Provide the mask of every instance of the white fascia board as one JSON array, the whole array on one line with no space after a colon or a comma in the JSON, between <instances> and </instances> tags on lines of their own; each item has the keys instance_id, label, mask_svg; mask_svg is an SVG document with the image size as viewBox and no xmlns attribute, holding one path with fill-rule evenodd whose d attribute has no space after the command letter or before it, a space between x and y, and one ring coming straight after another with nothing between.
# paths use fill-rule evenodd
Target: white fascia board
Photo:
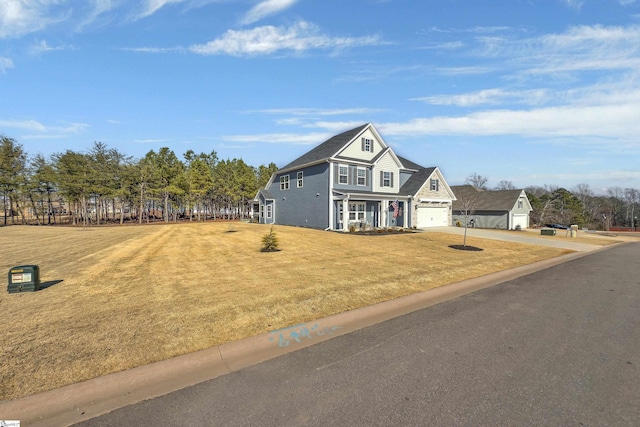
<instances>
[{"instance_id":1,"label":"white fascia board","mask_svg":"<svg viewBox=\"0 0 640 427\"><path fill-rule=\"evenodd\" d=\"M418 198L418 202L423 203L450 203L454 200L452 199L440 199L424 198L420 198L419 200Z\"/></svg>"}]
</instances>

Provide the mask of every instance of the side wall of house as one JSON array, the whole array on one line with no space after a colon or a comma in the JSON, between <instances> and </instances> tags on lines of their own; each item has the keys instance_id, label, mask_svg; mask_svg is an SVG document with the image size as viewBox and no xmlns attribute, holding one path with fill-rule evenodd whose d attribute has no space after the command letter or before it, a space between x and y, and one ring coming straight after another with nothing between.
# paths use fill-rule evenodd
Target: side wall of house
<instances>
[{"instance_id":1,"label":"side wall of house","mask_svg":"<svg viewBox=\"0 0 640 427\"><path fill-rule=\"evenodd\" d=\"M276 175L272 184L268 189L275 200L276 207L275 214L275 223L280 224L323 229L329 227L329 163L324 163L303 169ZM281 178L285 175L289 176L289 189L281 189ZM298 187L298 172L302 172L302 187Z\"/></svg>"},{"instance_id":2,"label":"side wall of house","mask_svg":"<svg viewBox=\"0 0 640 427\"><path fill-rule=\"evenodd\" d=\"M468 221L473 220L473 227L477 228L494 229L508 229L508 212L504 211L481 211L469 216ZM464 225L465 217L458 211L453 211L453 226L457 225L458 220L463 227Z\"/></svg>"}]
</instances>

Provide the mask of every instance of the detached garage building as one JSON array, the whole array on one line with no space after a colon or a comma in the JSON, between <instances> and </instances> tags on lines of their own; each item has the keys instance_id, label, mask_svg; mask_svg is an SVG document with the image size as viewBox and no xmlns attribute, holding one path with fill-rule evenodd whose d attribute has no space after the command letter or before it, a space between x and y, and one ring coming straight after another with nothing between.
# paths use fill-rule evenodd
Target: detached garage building
<instances>
[{"instance_id":1,"label":"detached garage building","mask_svg":"<svg viewBox=\"0 0 640 427\"><path fill-rule=\"evenodd\" d=\"M453 226L459 225L464 226L465 221L469 221L468 226L479 228L500 229L512 230L528 228L532 208L524 190L480 190L470 185L451 187L457 199L453 202Z\"/></svg>"}]
</instances>

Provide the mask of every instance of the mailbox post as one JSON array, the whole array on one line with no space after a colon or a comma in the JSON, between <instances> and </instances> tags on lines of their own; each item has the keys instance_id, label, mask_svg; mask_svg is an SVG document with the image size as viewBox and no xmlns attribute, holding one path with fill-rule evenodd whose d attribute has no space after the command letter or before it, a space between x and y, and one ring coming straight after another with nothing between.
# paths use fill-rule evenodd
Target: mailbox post
<instances>
[{"instance_id":1,"label":"mailbox post","mask_svg":"<svg viewBox=\"0 0 640 427\"><path fill-rule=\"evenodd\" d=\"M10 269L8 275L8 286L7 290L9 293L30 292L34 292L40 289L40 278L39 267L36 265L25 265L23 266L17 266Z\"/></svg>"}]
</instances>

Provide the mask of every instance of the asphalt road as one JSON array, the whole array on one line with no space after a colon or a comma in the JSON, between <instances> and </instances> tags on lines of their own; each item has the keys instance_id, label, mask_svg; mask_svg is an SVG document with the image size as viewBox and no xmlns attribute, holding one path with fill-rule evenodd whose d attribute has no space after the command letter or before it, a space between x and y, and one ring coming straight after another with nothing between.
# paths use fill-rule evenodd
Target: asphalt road
<instances>
[{"instance_id":1,"label":"asphalt road","mask_svg":"<svg viewBox=\"0 0 640 427\"><path fill-rule=\"evenodd\" d=\"M334 425L341 426L537 425L554 426L640 426L640 242L589 255L536 273L348 334L171 394L129 406L78 425L87 426L137 425L240 426Z\"/></svg>"}]
</instances>

